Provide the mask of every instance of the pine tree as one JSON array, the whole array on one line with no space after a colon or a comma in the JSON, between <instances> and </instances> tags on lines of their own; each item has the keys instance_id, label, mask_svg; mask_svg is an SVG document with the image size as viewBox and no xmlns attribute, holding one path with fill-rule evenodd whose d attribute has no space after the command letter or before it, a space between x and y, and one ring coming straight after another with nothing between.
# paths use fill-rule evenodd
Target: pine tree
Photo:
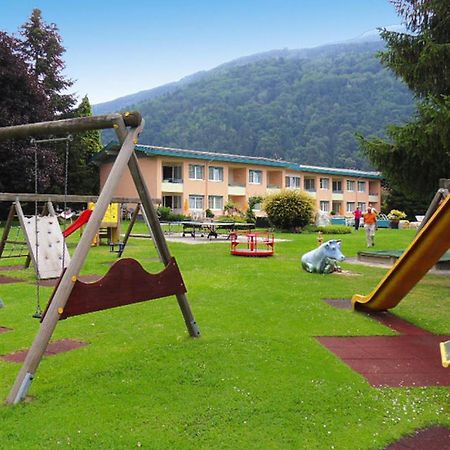
<instances>
[{"instance_id":1,"label":"pine tree","mask_svg":"<svg viewBox=\"0 0 450 450\"><path fill-rule=\"evenodd\" d=\"M21 28L21 50L27 60L30 64L37 82L42 85L49 102L51 111L55 115L67 114L75 104L75 99L73 94L62 93L73 85L73 81L65 78L62 72L66 66L62 56L65 52L65 48L62 45L62 40L57 26L53 23L47 24L43 21L40 9L34 9L30 18Z\"/></svg>"},{"instance_id":2,"label":"pine tree","mask_svg":"<svg viewBox=\"0 0 450 450\"><path fill-rule=\"evenodd\" d=\"M395 6L404 19L411 34L382 31L382 37L387 42L388 50L380 54L381 61L406 83L415 94L418 102L416 114L411 122L403 126L389 126L388 131L389 141L377 138L367 139L360 136L360 140L363 150L378 169L382 171L391 187L410 197L427 201L438 188L438 178L448 178L450 174L450 2L446 0L392 0Z\"/></svg>"}]
</instances>

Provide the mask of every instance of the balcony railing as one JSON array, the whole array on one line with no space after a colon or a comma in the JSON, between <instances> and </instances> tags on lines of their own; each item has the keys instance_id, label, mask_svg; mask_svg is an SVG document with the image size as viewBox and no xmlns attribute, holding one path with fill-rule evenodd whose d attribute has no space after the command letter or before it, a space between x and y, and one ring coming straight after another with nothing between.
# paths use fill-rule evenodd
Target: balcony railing
<instances>
[{"instance_id":1,"label":"balcony railing","mask_svg":"<svg viewBox=\"0 0 450 450\"><path fill-rule=\"evenodd\" d=\"M177 184L183 183L183 179L177 178L165 178L167 179L163 179L163 183L179 183Z\"/></svg>"}]
</instances>

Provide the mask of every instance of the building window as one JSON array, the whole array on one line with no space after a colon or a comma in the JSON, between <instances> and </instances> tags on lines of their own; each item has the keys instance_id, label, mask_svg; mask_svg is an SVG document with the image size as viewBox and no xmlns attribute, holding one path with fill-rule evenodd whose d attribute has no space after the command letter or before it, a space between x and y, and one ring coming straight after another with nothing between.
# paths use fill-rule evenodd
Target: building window
<instances>
[{"instance_id":1,"label":"building window","mask_svg":"<svg viewBox=\"0 0 450 450\"><path fill-rule=\"evenodd\" d=\"M189 208L192 210L203 210L204 208L204 196L202 195L189 195Z\"/></svg>"},{"instance_id":2,"label":"building window","mask_svg":"<svg viewBox=\"0 0 450 450\"><path fill-rule=\"evenodd\" d=\"M339 215L343 214L341 212L342 203L341 202L337 202L333 201L332 204L332 209L335 213L335 214Z\"/></svg>"},{"instance_id":3,"label":"building window","mask_svg":"<svg viewBox=\"0 0 450 450\"><path fill-rule=\"evenodd\" d=\"M203 165L199 165L189 164L189 179L196 180L203 180L204 178L204 167Z\"/></svg>"},{"instance_id":4,"label":"building window","mask_svg":"<svg viewBox=\"0 0 450 450\"><path fill-rule=\"evenodd\" d=\"M347 214L348 213L352 213L355 209L355 202L347 202L346 207Z\"/></svg>"},{"instance_id":5,"label":"building window","mask_svg":"<svg viewBox=\"0 0 450 450\"><path fill-rule=\"evenodd\" d=\"M163 196L162 199L162 204L164 207L168 207L172 209L181 209L182 207L182 200L181 196Z\"/></svg>"},{"instance_id":6,"label":"building window","mask_svg":"<svg viewBox=\"0 0 450 450\"><path fill-rule=\"evenodd\" d=\"M209 169L209 180L212 181L220 182L224 181L224 171L223 167L210 166Z\"/></svg>"},{"instance_id":7,"label":"building window","mask_svg":"<svg viewBox=\"0 0 450 450\"><path fill-rule=\"evenodd\" d=\"M364 181L358 181L358 192L366 192L366 182Z\"/></svg>"},{"instance_id":8,"label":"building window","mask_svg":"<svg viewBox=\"0 0 450 450\"><path fill-rule=\"evenodd\" d=\"M320 201L320 210L324 212L329 212L330 210L330 202L328 201Z\"/></svg>"},{"instance_id":9,"label":"building window","mask_svg":"<svg viewBox=\"0 0 450 450\"><path fill-rule=\"evenodd\" d=\"M208 205L209 209L214 210L223 210L223 196L218 196L212 195L208 197Z\"/></svg>"},{"instance_id":10,"label":"building window","mask_svg":"<svg viewBox=\"0 0 450 450\"><path fill-rule=\"evenodd\" d=\"M304 190L310 192L315 192L315 179L313 178L305 178L304 181Z\"/></svg>"},{"instance_id":11,"label":"building window","mask_svg":"<svg viewBox=\"0 0 450 450\"><path fill-rule=\"evenodd\" d=\"M347 191L349 191L350 192L355 190L355 181L351 180L347 180L346 184L347 186Z\"/></svg>"},{"instance_id":12,"label":"building window","mask_svg":"<svg viewBox=\"0 0 450 450\"><path fill-rule=\"evenodd\" d=\"M329 190L329 178L320 178L320 189L323 190Z\"/></svg>"},{"instance_id":13,"label":"building window","mask_svg":"<svg viewBox=\"0 0 450 450\"><path fill-rule=\"evenodd\" d=\"M163 182L182 183L182 167L180 166L175 166L163 165Z\"/></svg>"},{"instance_id":14,"label":"building window","mask_svg":"<svg viewBox=\"0 0 450 450\"><path fill-rule=\"evenodd\" d=\"M285 178L285 182L286 188L291 188L300 189L300 181L301 181L299 176L286 176Z\"/></svg>"},{"instance_id":15,"label":"building window","mask_svg":"<svg viewBox=\"0 0 450 450\"><path fill-rule=\"evenodd\" d=\"M332 185L332 192L335 193L342 193L342 181L340 180L333 180Z\"/></svg>"},{"instance_id":16,"label":"building window","mask_svg":"<svg viewBox=\"0 0 450 450\"><path fill-rule=\"evenodd\" d=\"M249 170L249 183L252 184L262 184L262 171L258 170Z\"/></svg>"},{"instance_id":17,"label":"building window","mask_svg":"<svg viewBox=\"0 0 450 450\"><path fill-rule=\"evenodd\" d=\"M361 211L364 212L366 211L366 203L364 202L358 202L358 206Z\"/></svg>"}]
</instances>

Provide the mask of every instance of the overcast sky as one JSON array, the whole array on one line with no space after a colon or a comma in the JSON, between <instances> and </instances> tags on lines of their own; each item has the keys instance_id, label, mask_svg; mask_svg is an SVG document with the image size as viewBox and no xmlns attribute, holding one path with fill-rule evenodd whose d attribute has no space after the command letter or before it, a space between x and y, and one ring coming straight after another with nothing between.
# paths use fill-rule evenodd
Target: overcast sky
<instances>
[{"instance_id":1,"label":"overcast sky","mask_svg":"<svg viewBox=\"0 0 450 450\"><path fill-rule=\"evenodd\" d=\"M400 19L390 1L384 0L130 0L0 0L0 30L15 34L21 25L26 22L34 8L41 9L44 20L58 26L65 47L66 75L75 81L73 89L81 99L86 93L93 104L102 102L174 81L197 71L210 69L220 64L242 56L280 48L305 48L355 38L375 28L400 24Z\"/></svg>"}]
</instances>

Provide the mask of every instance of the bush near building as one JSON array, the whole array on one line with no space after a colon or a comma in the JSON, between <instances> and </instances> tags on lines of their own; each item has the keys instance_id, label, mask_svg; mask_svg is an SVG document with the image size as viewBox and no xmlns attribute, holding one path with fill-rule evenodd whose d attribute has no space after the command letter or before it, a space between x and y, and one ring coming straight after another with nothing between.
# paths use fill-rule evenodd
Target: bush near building
<instances>
[{"instance_id":1,"label":"bush near building","mask_svg":"<svg viewBox=\"0 0 450 450\"><path fill-rule=\"evenodd\" d=\"M307 225L311 222L315 211L315 206L314 201L311 196L304 192L293 190L284 190L270 195L266 197L263 203L263 210L266 212L270 222L277 229L294 231Z\"/></svg>"}]
</instances>

